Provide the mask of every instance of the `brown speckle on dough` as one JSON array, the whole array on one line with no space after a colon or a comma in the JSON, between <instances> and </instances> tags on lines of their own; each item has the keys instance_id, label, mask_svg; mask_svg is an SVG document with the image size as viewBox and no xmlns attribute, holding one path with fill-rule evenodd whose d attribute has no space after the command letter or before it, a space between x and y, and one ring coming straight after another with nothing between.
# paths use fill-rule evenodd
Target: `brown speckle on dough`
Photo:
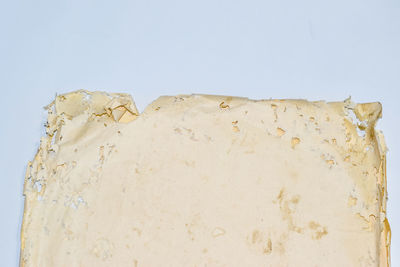
<instances>
[{"instance_id":1,"label":"brown speckle on dough","mask_svg":"<svg viewBox=\"0 0 400 267\"><path fill-rule=\"evenodd\" d=\"M222 101L219 106L221 109L225 109L230 107L227 103L226 105L224 101Z\"/></svg>"},{"instance_id":2,"label":"brown speckle on dough","mask_svg":"<svg viewBox=\"0 0 400 267\"><path fill-rule=\"evenodd\" d=\"M292 137L291 142L291 146L293 150L300 142L300 138L296 137Z\"/></svg>"},{"instance_id":3,"label":"brown speckle on dough","mask_svg":"<svg viewBox=\"0 0 400 267\"><path fill-rule=\"evenodd\" d=\"M284 135L286 131L279 127L277 129L277 135L280 137Z\"/></svg>"},{"instance_id":4,"label":"brown speckle on dough","mask_svg":"<svg viewBox=\"0 0 400 267\"><path fill-rule=\"evenodd\" d=\"M313 221L310 221L309 223L309 227L312 231L313 229L312 238L312 239L317 240L321 239L324 236L328 234L327 229L326 227L320 225L320 224Z\"/></svg>"},{"instance_id":5,"label":"brown speckle on dough","mask_svg":"<svg viewBox=\"0 0 400 267\"><path fill-rule=\"evenodd\" d=\"M271 254L272 250L272 242L270 238L268 238L268 240L265 247L264 246L263 253L266 254Z\"/></svg>"},{"instance_id":6,"label":"brown speckle on dough","mask_svg":"<svg viewBox=\"0 0 400 267\"><path fill-rule=\"evenodd\" d=\"M333 165L335 163L334 160L326 160L326 163L330 165Z\"/></svg>"}]
</instances>

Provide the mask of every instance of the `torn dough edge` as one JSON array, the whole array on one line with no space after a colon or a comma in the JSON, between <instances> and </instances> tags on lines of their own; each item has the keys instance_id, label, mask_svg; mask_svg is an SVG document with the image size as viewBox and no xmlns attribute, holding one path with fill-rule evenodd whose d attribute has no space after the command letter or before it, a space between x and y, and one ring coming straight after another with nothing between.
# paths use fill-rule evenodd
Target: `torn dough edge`
<instances>
[{"instance_id":1,"label":"torn dough edge","mask_svg":"<svg viewBox=\"0 0 400 267\"><path fill-rule=\"evenodd\" d=\"M77 97L74 104L83 104L79 109L78 114L67 114L71 119L86 112L86 114L97 116L107 116L115 123L130 123L143 114L149 113L167 103L170 98L181 99L195 97L203 97L220 104L220 108L229 108L229 102L235 102L242 103L247 101L258 102L268 101L279 102L285 101L290 102L307 103L320 103L326 101L309 101L301 99L287 99L283 100L271 99L254 100L244 97L219 95L197 94L183 94L175 96L161 96L149 104L140 115L138 111L131 95L124 93L110 93L98 91L90 91L81 89L56 96L55 100L45 107L48 112L48 120L46 126L46 136L41 138L40 146L33 160L28 162L25 176L23 193L24 199L24 209L20 237L21 244L20 249L20 266L24 267L25 263L23 258L23 254L25 246L25 233L27 226L28 215L27 212L29 209L26 196L28 179L34 180L31 174L30 169L34 161L43 161L41 153L48 150L55 135L60 126L58 119L61 115L65 115L66 110L58 109L58 102L67 97L73 96ZM382 187L379 197L381 219L379 251L380 257L379 261L381 266L390 266L390 253L391 231L386 214L387 190L386 161L386 155L387 149L382 132L375 129L376 122L382 115L382 105L378 102L356 104L349 98L341 102L326 102L333 105L337 104L344 105L345 110L345 118L348 117L348 112L353 112L358 121L350 123L351 130L356 131L360 128L366 131L367 137L373 139L379 148L380 162L382 173L381 181L377 181Z\"/></svg>"}]
</instances>

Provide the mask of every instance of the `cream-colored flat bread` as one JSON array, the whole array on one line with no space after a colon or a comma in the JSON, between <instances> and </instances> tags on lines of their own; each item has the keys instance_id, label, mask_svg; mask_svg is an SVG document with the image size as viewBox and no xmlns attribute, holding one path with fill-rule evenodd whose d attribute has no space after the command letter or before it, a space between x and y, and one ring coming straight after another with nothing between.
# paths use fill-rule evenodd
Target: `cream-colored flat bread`
<instances>
[{"instance_id":1,"label":"cream-colored flat bread","mask_svg":"<svg viewBox=\"0 0 400 267\"><path fill-rule=\"evenodd\" d=\"M354 104L349 100L331 103L299 100L250 100L246 98L204 95L161 96L139 114L130 96L125 94L109 94L98 92L77 91L57 97L48 107L47 136L42 138L39 150L33 161L28 165L24 191L25 205L21 241L20 266L140 266L346 266L389 266L390 229L386 217L385 147L382 133L373 129L381 113L380 103Z\"/></svg>"}]
</instances>

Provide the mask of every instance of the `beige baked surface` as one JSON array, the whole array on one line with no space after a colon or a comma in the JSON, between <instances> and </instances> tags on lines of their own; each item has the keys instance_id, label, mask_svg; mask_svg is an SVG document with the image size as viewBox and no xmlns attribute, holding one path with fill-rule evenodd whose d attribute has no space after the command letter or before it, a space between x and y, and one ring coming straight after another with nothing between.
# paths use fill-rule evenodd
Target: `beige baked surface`
<instances>
[{"instance_id":1,"label":"beige baked surface","mask_svg":"<svg viewBox=\"0 0 400 267\"><path fill-rule=\"evenodd\" d=\"M147 107L140 115L129 95L79 91L57 97L49 106L48 135L42 138L39 150L33 161L28 165L24 191L25 205L21 241L20 266L255 266L388 266L390 233L386 217L385 147L382 134L374 129L375 123L382 113L380 103L354 104L350 100L332 103L297 100L264 100L256 101L245 98L203 95L187 95L160 97Z\"/></svg>"}]
</instances>

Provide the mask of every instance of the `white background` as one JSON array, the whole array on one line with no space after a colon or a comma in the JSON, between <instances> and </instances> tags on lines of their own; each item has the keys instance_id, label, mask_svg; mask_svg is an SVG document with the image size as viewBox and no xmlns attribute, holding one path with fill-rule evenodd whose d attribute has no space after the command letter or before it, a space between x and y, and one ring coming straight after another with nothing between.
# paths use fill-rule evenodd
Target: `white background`
<instances>
[{"instance_id":1,"label":"white background","mask_svg":"<svg viewBox=\"0 0 400 267\"><path fill-rule=\"evenodd\" d=\"M115 1L87 0L71 1L37 0L33 1L3 0L0 4L0 103L1 110L0 129L0 240L1 266L17 266L19 254L19 234L23 210L22 188L26 164L35 154L44 131L45 113L42 107L50 103L56 94L78 89L99 90L131 93L140 111L159 95L200 93L245 96L256 99L267 98L305 98L311 100L325 99L331 101L343 100L351 95L355 102L380 101L383 105L383 118L377 126L384 131L389 150L388 154L389 218L392 228L392 266L400 266L400 146L399 142L400 86L400 1L368 0L300 1L296 0L268 1L225 1L213 0L191 1Z\"/></svg>"}]
</instances>

